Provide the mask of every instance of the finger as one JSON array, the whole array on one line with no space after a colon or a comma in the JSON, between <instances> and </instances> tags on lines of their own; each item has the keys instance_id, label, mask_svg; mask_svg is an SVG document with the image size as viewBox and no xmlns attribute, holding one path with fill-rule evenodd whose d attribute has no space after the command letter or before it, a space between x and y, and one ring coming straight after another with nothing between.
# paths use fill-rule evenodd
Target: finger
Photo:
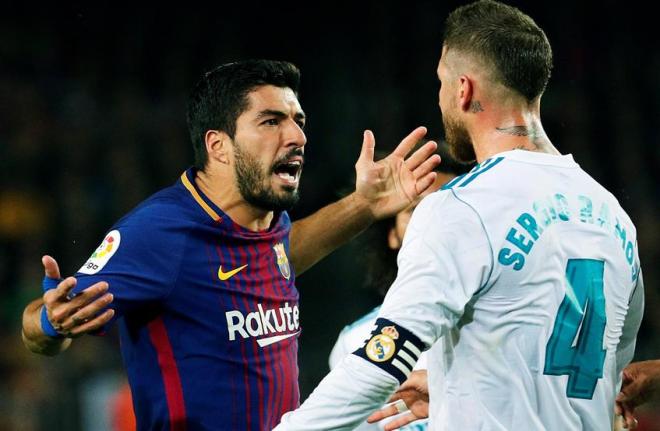
<instances>
[{"instance_id":1,"label":"finger","mask_svg":"<svg viewBox=\"0 0 660 431\"><path fill-rule=\"evenodd\" d=\"M440 163L441 159L439 155L433 155L426 160L413 171L413 175L415 179L422 177L428 173L433 171Z\"/></svg>"},{"instance_id":2,"label":"finger","mask_svg":"<svg viewBox=\"0 0 660 431\"><path fill-rule=\"evenodd\" d=\"M53 290L55 291L55 296L58 300L63 301L67 300L69 294L77 284L77 279L74 277L68 277L59 283L57 288Z\"/></svg>"},{"instance_id":3,"label":"finger","mask_svg":"<svg viewBox=\"0 0 660 431\"><path fill-rule=\"evenodd\" d=\"M106 311L84 324L74 328L69 332L68 336L73 337L78 337L87 333L93 332L98 330L104 327L114 316L115 311L112 309L107 309Z\"/></svg>"},{"instance_id":4,"label":"finger","mask_svg":"<svg viewBox=\"0 0 660 431\"><path fill-rule=\"evenodd\" d=\"M402 140L392 153L392 155L405 159L407 155L417 143L421 139L426 135L427 129L424 127L418 127Z\"/></svg>"},{"instance_id":5,"label":"finger","mask_svg":"<svg viewBox=\"0 0 660 431\"><path fill-rule=\"evenodd\" d=\"M45 272L45 276L52 278L57 279L61 278L59 267L55 259L48 255L42 256L42 263L44 267Z\"/></svg>"},{"instance_id":6,"label":"finger","mask_svg":"<svg viewBox=\"0 0 660 431\"><path fill-rule=\"evenodd\" d=\"M363 136L363 141L360 155L356 164L371 163L374 161L375 145L375 138L371 130L365 130Z\"/></svg>"},{"instance_id":7,"label":"finger","mask_svg":"<svg viewBox=\"0 0 660 431\"><path fill-rule=\"evenodd\" d=\"M624 411L624 423L627 429L629 430L633 430L637 428L638 424L638 422L634 415L634 410L626 409Z\"/></svg>"},{"instance_id":8,"label":"finger","mask_svg":"<svg viewBox=\"0 0 660 431\"><path fill-rule=\"evenodd\" d=\"M642 376L638 376L638 378L631 380L627 383L622 386L621 391L617 394L616 401L630 403L634 405L638 405L639 401L638 399L642 393L645 382L645 380Z\"/></svg>"},{"instance_id":9,"label":"finger","mask_svg":"<svg viewBox=\"0 0 660 431\"><path fill-rule=\"evenodd\" d=\"M433 185L435 181L437 176L437 172L430 172L423 177L417 180L415 185L415 189L418 196L422 194L426 191Z\"/></svg>"},{"instance_id":10,"label":"finger","mask_svg":"<svg viewBox=\"0 0 660 431\"><path fill-rule=\"evenodd\" d=\"M392 431L409 424L409 423L413 422L418 419L413 413L408 412L387 423L384 427L384 431Z\"/></svg>"},{"instance_id":11,"label":"finger","mask_svg":"<svg viewBox=\"0 0 660 431\"><path fill-rule=\"evenodd\" d=\"M391 403L391 405L386 406L379 410L371 414L367 419L367 423L374 423L379 421L385 418L393 416L399 413L395 405Z\"/></svg>"},{"instance_id":12,"label":"finger","mask_svg":"<svg viewBox=\"0 0 660 431\"><path fill-rule=\"evenodd\" d=\"M60 303L67 302L67 296L70 291L76 286L77 280L73 277L68 277L59 283L57 287L48 291L44 293L43 298L44 302L47 307L49 311L56 307Z\"/></svg>"},{"instance_id":13,"label":"finger","mask_svg":"<svg viewBox=\"0 0 660 431\"><path fill-rule=\"evenodd\" d=\"M85 306L79 309L61 324L64 331L74 330L73 329L91 320L104 309L106 309L113 299L113 295L109 293L104 295Z\"/></svg>"},{"instance_id":14,"label":"finger","mask_svg":"<svg viewBox=\"0 0 660 431\"><path fill-rule=\"evenodd\" d=\"M615 402L615 411L621 418L622 423L624 428L628 429L632 426L636 426L635 422L634 413L635 408L625 403L619 402Z\"/></svg>"},{"instance_id":15,"label":"finger","mask_svg":"<svg viewBox=\"0 0 660 431\"><path fill-rule=\"evenodd\" d=\"M631 382L633 379L632 375L629 371L628 369L624 369L622 373L622 383L625 384Z\"/></svg>"},{"instance_id":16,"label":"finger","mask_svg":"<svg viewBox=\"0 0 660 431\"><path fill-rule=\"evenodd\" d=\"M74 296L74 297L70 299L69 304L71 308L76 310L89 304L96 300L97 298L108 290L109 286L107 282L100 281L88 287Z\"/></svg>"},{"instance_id":17,"label":"finger","mask_svg":"<svg viewBox=\"0 0 660 431\"><path fill-rule=\"evenodd\" d=\"M623 416L623 407L620 402L615 402L615 408L614 406L615 415L619 416Z\"/></svg>"},{"instance_id":18,"label":"finger","mask_svg":"<svg viewBox=\"0 0 660 431\"><path fill-rule=\"evenodd\" d=\"M406 406L410 407L414 405L419 402L428 403L428 393L419 390L418 388L411 387L404 389L399 388L396 393L401 400L405 402Z\"/></svg>"},{"instance_id":19,"label":"finger","mask_svg":"<svg viewBox=\"0 0 660 431\"><path fill-rule=\"evenodd\" d=\"M412 154L405 162L406 167L411 171L415 170L418 166L424 162L433 155L437 148L437 143L434 141L429 141Z\"/></svg>"}]
</instances>

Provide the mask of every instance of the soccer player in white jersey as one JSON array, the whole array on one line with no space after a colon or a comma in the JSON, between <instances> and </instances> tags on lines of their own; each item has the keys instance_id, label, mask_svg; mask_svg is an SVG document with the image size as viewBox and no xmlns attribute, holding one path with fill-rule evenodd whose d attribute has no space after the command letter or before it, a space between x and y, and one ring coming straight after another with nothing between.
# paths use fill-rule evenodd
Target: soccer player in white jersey
<instances>
[{"instance_id":1,"label":"soccer player in white jersey","mask_svg":"<svg viewBox=\"0 0 660 431\"><path fill-rule=\"evenodd\" d=\"M561 155L543 131L540 118L540 99L549 78L553 58L547 37L534 21L517 9L491 0L483 0L456 9L447 19L442 53L437 72L441 83L439 98L447 140L457 158L480 162L473 170L423 200L414 212L398 257L399 274L386 296L370 340L336 367L296 411L285 414L276 430L350 430L381 405L411 371L421 352L427 350L430 430L610 430L622 370L632 358L643 307L643 284L637 250L636 229L615 198L580 168L570 155Z\"/></svg>"},{"instance_id":2,"label":"soccer player in white jersey","mask_svg":"<svg viewBox=\"0 0 660 431\"><path fill-rule=\"evenodd\" d=\"M374 224L366 234L368 238L368 242L365 259L366 280L365 284L367 288L377 291L384 296L396 277L396 259L398 251L401 247L406 229L413 211L419 201L416 201L393 217L382 220ZM340 363L344 356L350 354L363 345L364 341L369 338L379 312L380 305L350 324L345 326L338 336L329 357L329 365L331 370ZM469 171L472 165L457 162L450 156L447 144L439 141L436 153L441 157L442 163L435 168L436 178L432 186L419 197L421 198L437 190L442 186L456 177ZM383 430L385 426L394 425L404 419L411 412L402 412L395 417L391 417L373 424L363 423L354 430L361 431L372 431ZM400 428L401 431L422 431L427 430L427 420L423 418ZM426 355L422 354L414 369L426 370ZM427 141L420 141L419 147Z\"/></svg>"}]
</instances>

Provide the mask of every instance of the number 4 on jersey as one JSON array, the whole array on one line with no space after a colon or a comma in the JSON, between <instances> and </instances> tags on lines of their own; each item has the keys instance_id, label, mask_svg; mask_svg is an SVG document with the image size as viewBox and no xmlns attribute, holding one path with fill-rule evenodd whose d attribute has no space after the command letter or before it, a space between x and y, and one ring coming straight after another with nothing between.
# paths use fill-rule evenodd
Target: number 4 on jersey
<instances>
[{"instance_id":1,"label":"number 4 on jersey","mask_svg":"<svg viewBox=\"0 0 660 431\"><path fill-rule=\"evenodd\" d=\"M602 377L606 351L603 347L603 340L606 321L603 287L604 261L589 259L569 259L566 271L567 284L565 296L559 308L552 334L547 344L544 375L568 375L567 396L571 398L591 399L598 381Z\"/></svg>"}]
</instances>

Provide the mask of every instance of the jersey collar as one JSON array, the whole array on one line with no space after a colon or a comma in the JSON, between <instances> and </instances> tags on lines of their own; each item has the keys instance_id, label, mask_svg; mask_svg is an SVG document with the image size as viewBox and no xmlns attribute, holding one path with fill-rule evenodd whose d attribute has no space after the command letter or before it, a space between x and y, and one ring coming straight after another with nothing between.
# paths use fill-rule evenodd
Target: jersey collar
<instances>
[{"instance_id":1,"label":"jersey collar","mask_svg":"<svg viewBox=\"0 0 660 431\"><path fill-rule=\"evenodd\" d=\"M492 156L491 158L499 157L503 157L506 159L541 165L546 165L570 168L576 168L580 166L574 161L572 154L562 155L557 155L517 149L515 150L506 151Z\"/></svg>"},{"instance_id":2,"label":"jersey collar","mask_svg":"<svg viewBox=\"0 0 660 431\"><path fill-rule=\"evenodd\" d=\"M216 222L220 222L222 218L218 213L217 207L204 194L197 186L195 180L196 170L193 166L182 173L180 179L183 186L187 189L194 199L211 218Z\"/></svg>"}]
</instances>

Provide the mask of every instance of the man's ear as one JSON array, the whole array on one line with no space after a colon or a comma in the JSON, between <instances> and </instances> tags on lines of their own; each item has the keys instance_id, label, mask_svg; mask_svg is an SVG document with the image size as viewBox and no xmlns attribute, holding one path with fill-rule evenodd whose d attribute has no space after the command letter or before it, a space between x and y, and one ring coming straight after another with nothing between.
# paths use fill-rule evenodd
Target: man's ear
<instances>
[{"instance_id":1,"label":"man's ear","mask_svg":"<svg viewBox=\"0 0 660 431\"><path fill-rule=\"evenodd\" d=\"M474 84L472 79L466 75L461 75L459 79L458 91L457 95L460 109L464 112L471 110L471 104L473 96Z\"/></svg>"},{"instance_id":2,"label":"man's ear","mask_svg":"<svg viewBox=\"0 0 660 431\"><path fill-rule=\"evenodd\" d=\"M396 224L389 229L388 234L388 245L391 250L399 250L401 247L402 243L396 231Z\"/></svg>"},{"instance_id":3,"label":"man's ear","mask_svg":"<svg viewBox=\"0 0 660 431\"><path fill-rule=\"evenodd\" d=\"M208 130L205 135L205 143L209 161L212 160L225 164L229 164L228 148L231 145L229 136L224 132L217 130Z\"/></svg>"}]
</instances>

